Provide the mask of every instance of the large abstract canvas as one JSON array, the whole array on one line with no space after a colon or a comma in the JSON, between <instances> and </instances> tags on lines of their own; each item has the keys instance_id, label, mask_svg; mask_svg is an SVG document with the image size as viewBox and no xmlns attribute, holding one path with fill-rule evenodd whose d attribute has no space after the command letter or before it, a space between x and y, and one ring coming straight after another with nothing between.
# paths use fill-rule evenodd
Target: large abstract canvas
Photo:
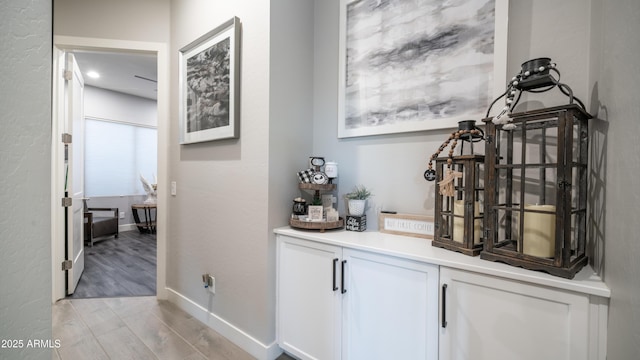
<instances>
[{"instance_id":1,"label":"large abstract canvas","mask_svg":"<svg viewBox=\"0 0 640 360\"><path fill-rule=\"evenodd\" d=\"M348 137L455 127L458 121L470 119L480 120L490 103L504 86L506 72L504 65L506 34L496 33L506 31L506 0L341 0L341 36L339 114L338 137ZM497 21L498 16L505 18Z\"/></svg>"}]
</instances>

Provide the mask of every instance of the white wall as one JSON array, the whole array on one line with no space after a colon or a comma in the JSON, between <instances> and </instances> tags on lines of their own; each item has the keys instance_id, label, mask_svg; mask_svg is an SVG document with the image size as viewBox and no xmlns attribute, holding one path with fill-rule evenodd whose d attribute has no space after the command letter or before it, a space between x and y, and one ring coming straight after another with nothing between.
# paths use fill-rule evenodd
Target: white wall
<instances>
[{"instance_id":1,"label":"white wall","mask_svg":"<svg viewBox=\"0 0 640 360\"><path fill-rule=\"evenodd\" d=\"M91 86L85 86L85 98L84 102L85 106L85 116L100 119L156 127L157 125L157 102L153 100L104 89L98 88Z\"/></svg>"},{"instance_id":2,"label":"white wall","mask_svg":"<svg viewBox=\"0 0 640 360\"><path fill-rule=\"evenodd\" d=\"M636 359L640 353L640 260L640 244L638 237L640 226L638 219L640 212L640 193L637 179L640 172L640 143L636 136L640 131L640 106L637 88L640 83L640 43L637 38L640 31L640 3L636 0L622 0L613 2L601 0L595 2L601 10L593 15L602 22L602 37L594 44L600 52L601 62L594 87L594 101L598 101L599 135L605 156L601 162L604 191L594 192L604 204L599 217L600 230L604 232L604 278L612 293L609 313L608 360Z\"/></svg>"},{"instance_id":3,"label":"white wall","mask_svg":"<svg viewBox=\"0 0 640 360\"><path fill-rule=\"evenodd\" d=\"M22 339L24 345L19 349L0 348L0 359L51 359L51 349L27 348L27 341L35 339L51 339L51 244L51 188L50 184L51 172L51 30L52 16L51 1L30 1L28 6L19 0L3 1L0 16L0 113L1 130L0 135L0 202L3 206L0 227L0 340Z\"/></svg>"}]
</instances>

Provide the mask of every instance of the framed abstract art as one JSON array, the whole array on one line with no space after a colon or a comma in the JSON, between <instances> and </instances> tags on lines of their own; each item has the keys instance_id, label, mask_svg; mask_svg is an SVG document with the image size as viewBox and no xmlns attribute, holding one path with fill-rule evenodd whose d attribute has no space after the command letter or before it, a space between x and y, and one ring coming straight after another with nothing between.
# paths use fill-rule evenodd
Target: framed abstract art
<instances>
[{"instance_id":1,"label":"framed abstract art","mask_svg":"<svg viewBox=\"0 0 640 360\"><path fill-rule=\"evenodd\" d=\"M482 120L491 101L503 92L506 84L506 59L508 0L470 0L447 2L436 0L341 0L340 21L338 138L449 128L455 127L458 121L470 119Z\"/></svg>"}]
</instances>

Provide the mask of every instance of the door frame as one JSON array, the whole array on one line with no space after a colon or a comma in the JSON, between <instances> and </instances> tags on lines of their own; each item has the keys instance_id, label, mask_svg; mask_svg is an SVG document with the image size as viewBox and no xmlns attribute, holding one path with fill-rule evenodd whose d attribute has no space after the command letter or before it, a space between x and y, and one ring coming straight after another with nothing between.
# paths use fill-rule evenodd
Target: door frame
<instances>
[{"instance_id":1,"label":"door frame","mask_svg":"<svg viewBox=\"0 0 640 360\"><path fill-rule=\"evenodd\" d=\"M64 157L61 151L60 126L63 119L64 81L59 71L60 67L60 58L66 51L79 50L118 52L136 52L156 55L157 62L158 92L157 102L158 132L158 157L157 161L158 173L158 207L156 232L157 250L156 296L160 299L166 299L168 295L166 287L166 264L168 196L169 122L169 62L167 44L163 43L130 41L122 40L65 36L54 36L53 42L52 117L52 126L51 191L52 195L51 204L51 223L52 239L51 243L52 265L52 303L65 297L65 273L61 269L61 265L65 257L64 250L64 209L61 205L60 191L63 187L64 178L63 169L60 165L60 159Z\"/></svg>"}]
</instances>

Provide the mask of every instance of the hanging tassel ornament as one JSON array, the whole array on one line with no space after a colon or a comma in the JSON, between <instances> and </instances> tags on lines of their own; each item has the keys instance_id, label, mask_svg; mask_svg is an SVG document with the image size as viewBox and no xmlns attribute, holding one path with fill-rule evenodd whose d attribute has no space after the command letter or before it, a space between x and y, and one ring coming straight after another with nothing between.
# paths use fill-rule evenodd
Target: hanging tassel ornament
<instances>
[{"instance_id":1,"label":"hanging tassel ornament","mask_svg":"<svg viewBox=\"0 0 640 360\"><path fill-rule=\"evenodd\" d=\"M438 183L439 187L439 193L444 196L451 196L451 197L455 195L455 186L454 186L456 178L462 178L463 173L450 169L452 168L447 168L443 180Z\"/></svg>"},{"instance_id":2,"label":"hanging tassel ornament","mask_svg":"<svg viewBox=\"0 0 640 360\"><path fill-rule=\"evenodd\" d=\"M447 160L447 167L450 171L453 160L453 154L456 147L459 139L466 137L470 139L477 137L484 138L484 134L478 127L473 129L468 129L458 130L451 133L448 138L430 158L428 164L428 169L425 171L424 176L425 180L430 181L434 181L436 178L436 172L433 168L433 163L442 151L444 151L446 147L450 145L449 156Z\"/></svg>"}]
</instances>

